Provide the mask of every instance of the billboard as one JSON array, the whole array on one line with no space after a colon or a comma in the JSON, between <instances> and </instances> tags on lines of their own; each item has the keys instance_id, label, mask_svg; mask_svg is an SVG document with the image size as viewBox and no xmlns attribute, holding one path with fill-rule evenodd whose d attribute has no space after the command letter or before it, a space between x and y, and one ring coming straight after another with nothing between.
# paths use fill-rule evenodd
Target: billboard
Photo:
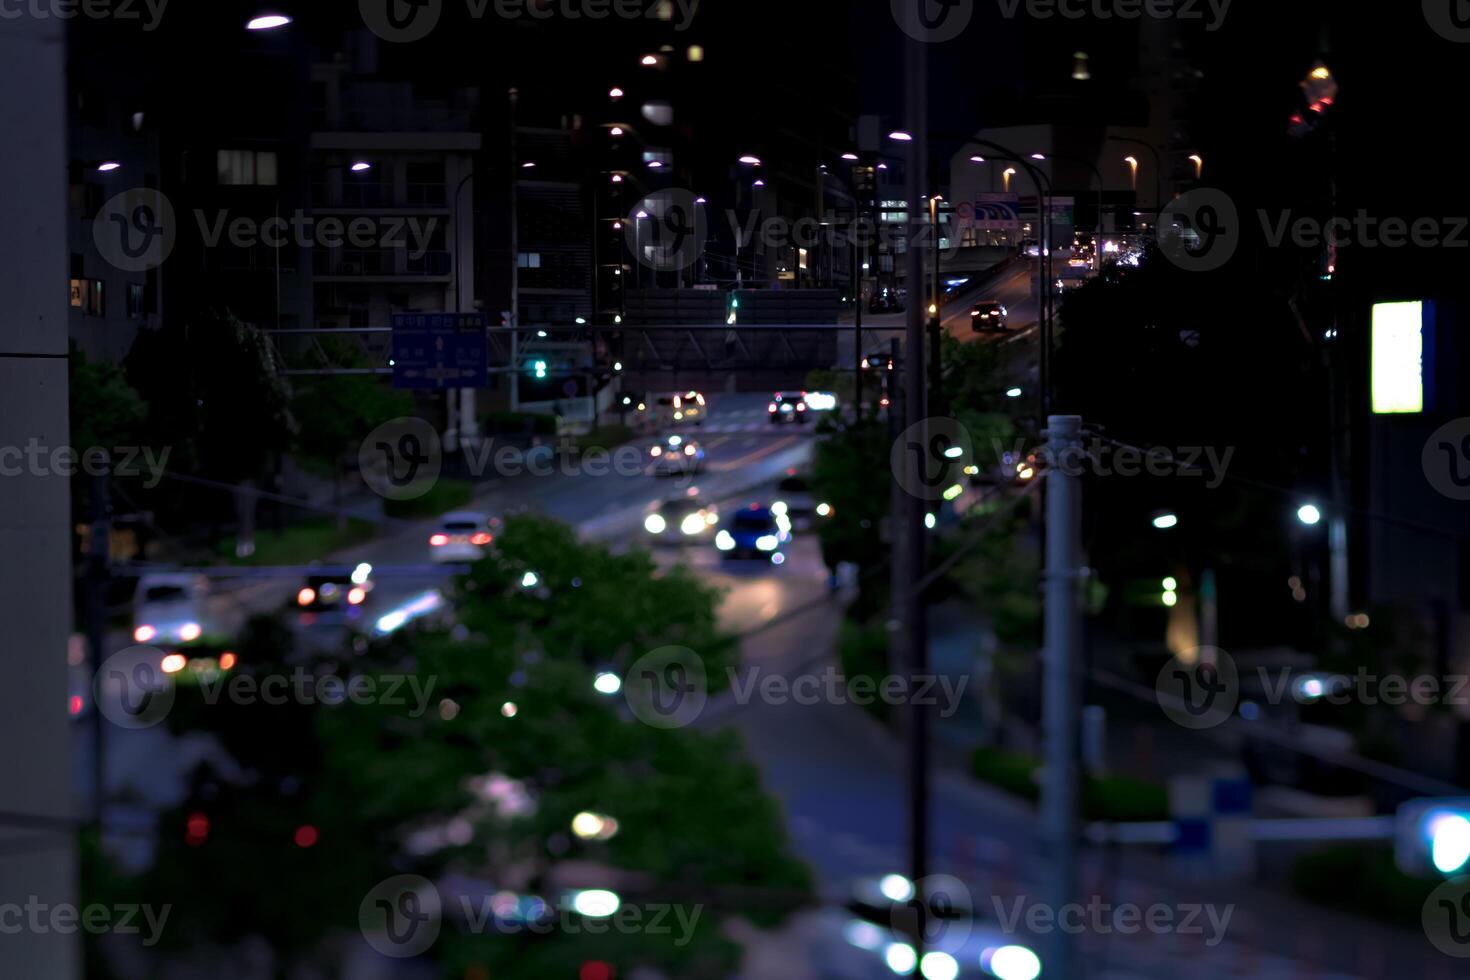
<instances>
[{"instance_id":1,"label":"billboard","mask_svg":"<svg viewBox=\"0 0 1470 980\"><path fill-rule=\"evenodd\" d=\"M1415 414L1424 411L1424 303L1420 301L1377 303L1372 306L1371 332L1371 400L1373 414Z\"/></svg>"}]
</instances>

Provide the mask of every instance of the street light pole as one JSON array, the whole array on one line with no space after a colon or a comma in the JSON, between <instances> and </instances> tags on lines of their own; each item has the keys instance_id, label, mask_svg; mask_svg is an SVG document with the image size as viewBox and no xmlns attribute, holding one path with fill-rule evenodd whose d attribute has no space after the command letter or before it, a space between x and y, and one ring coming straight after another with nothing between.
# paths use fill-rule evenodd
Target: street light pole
<instances>
[{"instance_id":1,"label":"street light pole","mask_svg":"<svg viewBox=\"0 0 1470 980\"><path fill-rule=\"evenodd\" d=\"M1041 798L1042 831L1048 860L1046 899L1053 909L1063 909L1078 900L1077 843L1077 750L1080 686L1079 654L1081 630L1079 586L1082 577L1080 477L1067 465L1081 452L1079 416L1048 416L1047 429L1050 464L1046 473L1046 537L1043 724L1045 764ZM1066 978L1076 976L1075 944L1065 930L1054 930L1046 961L1047 975Z\"/></svg>"},{"instance_id":2,"label":"street light pole","mask_svg":"<svg viewBox=\"0 0 1470 980\"><path fill-rule=\"evenodd\" d=\"M916 246L922 233L921 183L928 171L927 44L916 39L925 36L918 26L918 5L910 4L905 15L914 20L906 32L906 114L910 135L906 170L907 236L906 264L910 296L906 311L905 392L905 432L927 452L928 438L922 434L926 405L925 314L921 299L924 253ZM922 485L924 458L906 448L904 454L910 492L904 497L903 548L905 552L903 589L893 597L901 606L908 669L915 678L928 673L927 629L922 594L915 586L925 573L925 503L914 490ZM914 905L918 918L913 943L920 962L923 958L926 923L926 889L929 812L928 708L913 699L909 714L908 745L910 875L915 887ZM921 431L916 441L911 430L917 424Z\"/></svg>"},{"instance_id":3,"label":"street light pole","mask_svg":"<svg viewBox=\"0 0 1470 980\"><path fill-rule=\"evenodd\" d=\"M509 114L510 246L510 411L520 411L519 386L519 290L518 285L519 273L518 185L519 177L517 154L517 127L518 89L512 86L509 91Z\"/></svg>"}]
</instances>

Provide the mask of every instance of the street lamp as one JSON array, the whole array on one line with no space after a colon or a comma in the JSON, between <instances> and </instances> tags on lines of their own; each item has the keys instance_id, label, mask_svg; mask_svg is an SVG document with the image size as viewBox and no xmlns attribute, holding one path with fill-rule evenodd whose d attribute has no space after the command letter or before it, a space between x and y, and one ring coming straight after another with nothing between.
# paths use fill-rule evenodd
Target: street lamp
<instances>
[{"instance_id":1,"label":"street lamp","mask_svg":"<svg viewBox=\"0 0 1470 980\"><path fill-rule=\"evenodd\" d=\"M263 31L277 29L292 23L292 18L282 14L268 13L270 14L260 14L249 20L245 26L248 31Z\"/></svg>"},{"instance_id":2,"label":"street lamp","mask_svg":"<svg viewBox=\"0 0 1470 980\"><path fill-rule=\"evenodd\" d=\"M1011 180L1017 173L1016 168L1007 168L1002 172L1003 180L1003 188L1004 192L1009 193L1011 189Z\"/></svg>"},{"instance_id":3,"label":"street lamp","mask_svg":"<svg viewBox=\"0 0 1470 980\"><path fill-rule=\"evenodd\" d=\"M1168 512L1164 512L1156 515L1152 520L1153 527L1160 530L1166 530L1171 529L1177 526L1179 522L1176 514Z\"/></svg>"},{"instance_id":4,"label":"street lamp","mask_svg":"<svg viewBox=\"0 0 1470 980\"><path fill-rule=\"evenodd\" d=\"M104 173L114 171L118 169L122 166L120 162L110 160L101 162L97 165L96 170Z\"/></svg>"},{"instance_id":5,"label":"street lamp","mask_svg":"<svg viewBox=\"0 0 1470 980\"><path fill-rule=\"evenodd\" d=\"M887 135L889 139L902 142L911 142L913 139L913 135L905 131L894 131Z\"/></svg>"},{"instance_id":6,"label":"street lamp","mask_svg":"<svg viewBox=\"0 0 1470 980\"><path fill-rule=\"evenodd\" d=\"M746 154L738 158L738 162L744 165L757 167L762 165L760 158L754 155Z\"/></svg>"},{"instance_id":7,"label":"street lamp","mask_svg":"<svg viewBox=\"0 0 1470 980\"><path fill-rule=\"evenodd\" d=\"M1124 157L1124 161L1130 166L1130 180L1131 190L1136 194L1137 188L1137 179L1139 162L1136 157L1130 155Z\"/></svg>"},{"instance_id":8,"label":"street lamp","mask_svg":"<svg viewBox=\"0 0 1470 980\"><path fill-rule=\"evenodd\" d=\"M1195 179L1198 180L1202 179L1202 174L1203 160L1201 156L1197 154L1191 154L1188 158L1195 166Z\"/></svg>"},{"instance_id":9,"label":"street lamp","mask_svg":"<svg viewBox=\"0 0 1470 980\"><path fill-rule=\"evenodd\" d=\"M1321 520L1322 514L1319 508L1315 504L1307 503L1300 506L1296 513L1298 520L1303 524L1309 526L1316 526Z\"/></svg>"},{"instance_id":10,"label":"street lamp","mask_svg":"<svg viewBox=\"0 0 1470 980\"><path fill-rule=\"evenodd\" d=\"M372 169L372 164L366 161L359 160L354 162L349 166L349 170L353 172L364 172Z\"/></svg>"}]
</instances>

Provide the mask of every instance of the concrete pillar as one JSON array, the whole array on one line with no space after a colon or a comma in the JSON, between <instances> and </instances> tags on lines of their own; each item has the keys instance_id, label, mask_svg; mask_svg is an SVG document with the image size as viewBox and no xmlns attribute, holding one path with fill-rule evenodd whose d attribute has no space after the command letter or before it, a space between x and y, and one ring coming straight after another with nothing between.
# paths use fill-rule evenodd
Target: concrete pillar
<instances>
[{"instance_id":1,"label":"concrete pillar","mask_svg":"<svg viewBox=\"0 0 1470 980\"><path fill-rule=\"evenodd\" d=\"M53 450L68 445L67 366L66 118L64 88L65 22L57 17L29 15L7 20L0 34L0 132L6 133L6 151L0 155L0 294L0 463L0 658L4 679L0 691L0 769L0 903L26 903L32 896L53 907L76 903L74 835L63 824L72 816L70 726L67 710L67 641L71 626L69 479L16 454L35 444ZM31 928L29 919L20 933L3 937L4 974L43 980L71 980L80 974L80 950L75 936Z\"/></svg>"}]
</instances>

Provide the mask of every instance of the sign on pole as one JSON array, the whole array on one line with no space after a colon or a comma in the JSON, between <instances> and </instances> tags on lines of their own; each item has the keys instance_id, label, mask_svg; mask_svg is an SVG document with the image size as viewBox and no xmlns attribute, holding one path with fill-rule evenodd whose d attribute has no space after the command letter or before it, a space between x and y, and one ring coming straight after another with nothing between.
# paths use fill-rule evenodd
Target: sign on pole
<instances>
[{"instance_id":1,"label":"sign on pole","mask_svg":"<svg viewBox=\"0 0 1470 980\"><path fill-rule=\"evenodd\" d=\"M414 313L392 315L392 352L393 386L400 389L439 390L454 388L482 388L487 386L487 360L486 319L484 313Z\"/></svg>"}]
</instances>

